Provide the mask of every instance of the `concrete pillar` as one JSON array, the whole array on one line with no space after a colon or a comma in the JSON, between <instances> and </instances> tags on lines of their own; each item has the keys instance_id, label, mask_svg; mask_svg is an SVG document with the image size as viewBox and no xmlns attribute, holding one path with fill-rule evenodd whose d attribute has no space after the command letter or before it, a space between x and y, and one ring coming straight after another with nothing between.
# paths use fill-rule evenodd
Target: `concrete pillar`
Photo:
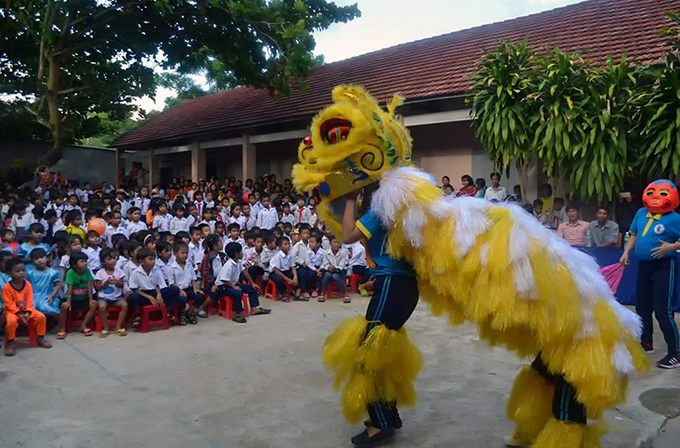
<instances>
[{"instance_id":1,"label":"concrete pillar","mask_svg":"<svg viewBox=\"0 0 680 448\"><path fill-rule=\"evenodd\" d=\"M115 167L116 177L114 181L117 187L118 188L122 188L122 185L119 185L118 182L120 170L121 168L125 169L125 161L122 157L122 156L124 152L121 148L116 148L115 153L116 151L116 159L115 157L116 162L114 163L116 163Z\"/></svg>"},{"instance_id":2,"label":"concrete pillar","mask_svg":"<svg viewBox=\"0 0 680 448\"><path fill-rule=\"evenodd\" d=\"M193 143L190 145L191 151L191 177L192 181L197 182L201 179L205 179L206 175L206 150L199 147L198 143Z\"/></svg>"},{"instance_id":3,"label":"concrete pillar","mask_svg":"<svg viewBox=\"0 0 680 448\"><path fill-rule=\"evenodd\" d=\"M150 148L148 158L148 167L149 175L148 186L150 190L154 184L160 182L160 173L158 159L156 155L154 154L154 150Z\"/></svg>"},{"instance_id":4,"label":"concrete pillar","mask_svg":"<svg viewBox=\"0 0 680 448\"><path fill-rule=\"evenodd\" d=\"M255 180L256 176L256 146L250 143L249 135L244 133L243 137L242 150L242 180L245 184L246 179L250 178Z\"/></svg>"}]
</instances>

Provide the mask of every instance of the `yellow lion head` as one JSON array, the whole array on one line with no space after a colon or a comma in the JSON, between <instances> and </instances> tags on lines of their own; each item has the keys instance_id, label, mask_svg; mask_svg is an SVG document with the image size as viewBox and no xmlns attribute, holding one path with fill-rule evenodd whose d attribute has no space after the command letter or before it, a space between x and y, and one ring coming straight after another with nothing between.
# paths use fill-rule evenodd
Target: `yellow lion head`
<instances>
[{"instance_id":1,"label":"yellow lion head","mask_svg":"<svg viewBox=\"0 0 680 448\"><path fill-rule=\"evenodd\" d=\"M379 105L364 89L358 86L341 86L335 87L332 94L333 104L320 112L312 121L311 136L304 139L298 149L299 164L294 165L292 173L293 181L298 191L309 191L317 189L322 198L318 208L319 214L335 234L341 234L341 220L344 209L344 201L336 201L351 192L376 182L384 172L411 163L412 140L408 132L395 116L394 109L404 101L396 94L385 112Z\"/></svg>"}]
</instances>

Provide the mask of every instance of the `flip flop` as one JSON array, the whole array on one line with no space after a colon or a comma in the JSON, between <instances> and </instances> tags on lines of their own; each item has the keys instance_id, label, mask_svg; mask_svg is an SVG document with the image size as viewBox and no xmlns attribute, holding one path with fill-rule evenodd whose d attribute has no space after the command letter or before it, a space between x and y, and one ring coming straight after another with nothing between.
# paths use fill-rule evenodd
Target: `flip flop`
<instances>
[{"instance_id":1,"label":"flip flop","mask_svg":"<svg viewBox=\"0 0 680 448\"><path fill-rule=\"evenodd\" d=\"M85 328L82 332L85 337L88 337L93 335L93 333L91 329L87 328Z\"/></svg>"},{"instance_id":2,"label":"flip flop","mask_svg":"<svg viewBox=\"0 0 680 448\"><path fill-rule=\"evenodd\" d=\"M61 340L66 338L67 334L66 332L58 332L57 335L57 339Z\"/></svg>"},{"instance_id":3,"label":"flip flop","mask_svg":"<svg viewBox=\"0 0 680 448\"><path fill-rule=\"evenodd\" d=\"M13 348L9 348L11 349L5 349L4 354L8 357L15 356L15 352Z\"/></svg>"},{"instance_id":4,"label":"flip flop","mask_svg":"<svg viewBox=\"0 0 680 448\"><path fill-rule=\"evenodd\" d=\"M232 318L232 322L233 321L237 323L246 323L247 321L244 317L240 316L236 316Z\"/></svg>"},{"instance_id":5,"label":"flip flop","mask_svg":"<svg viewBox=\"0 0 680 448\"><path fill-rule=\"evenodd\" d=\"M49 342L43 339L41 343L40 341L38 345L43 348L48 349L52 348L52 344Z\"/></svg>"},{"instance_id":6,"label":"flip flop","mask_svg":"<svg viewBox=\"0 0 680 448\"><path fill-rule=\"evenodd\" d=\"M101 338L105 338L109 336L111 332L108 330L102 330L100 333L99 337Z\"/></svg>"},{"instance_id":7,"label":"flip flop","mask_svg":"<svg viewBox=\"0 0 680 448\"><path fill-rule=\"evenodd\" d=\"M251 315L258 315L269 314L271 313L271 309L267 309L261 308L256 311L251 312Z\"/></svg>"},{"instance_id":8,"label":"flip flop","mask_svg":"<svg viewBox=\"0 0 680 448\"><path fill-rule=\"evenodd\" d=\"M115 330L115 334L122 337L127 335L127 333L126 329L117 329L119 330Z\"/></svg>"}]
</instances>

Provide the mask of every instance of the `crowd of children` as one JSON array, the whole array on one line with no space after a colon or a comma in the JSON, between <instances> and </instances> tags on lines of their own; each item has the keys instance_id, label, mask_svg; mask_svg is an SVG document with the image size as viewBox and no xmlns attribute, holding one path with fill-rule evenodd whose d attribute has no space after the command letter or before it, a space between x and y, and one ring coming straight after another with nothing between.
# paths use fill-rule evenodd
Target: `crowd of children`
<instances>
[{"instance_id":1,"label":"crowd of children","mask_svg":"<svg viewBox=\"0 0 680 448\"><path fill-rule=\"evenodd\" d=\"M114 328L105 317L100 337L127 335L126 321L137 327L141 306L165 307L168 317L180 326L197 324L200 318L208 317L208 310L223 298L231 298L234 322L245 323L247 317L240 297L247 295L251 315L270 314L270 310L260 306L260 293L269 280L275 284L282 301L316 299L322 303L333 286L347 304L351 300L345 289L345 279L353 272L361 277L359 290L365 295L369 277L365 249L360 243L344 246L318 220L315 210L316 198L294 194L288 179L281 187L272 176L253 184L249 179L244 186L230 179L220 188L215 181L196 183L179 179L164 192L160 187L115 191L105 183L95 192L87 182L82 189L75 183L66 192L60 189L8 191L0 199L2 250L0 254L0 283L6 327L5 355L14 356L14 339L19 325L30 325L35 328L40 347L52 346L43 338L50 323L54 324L58 340L67 337L67 320L74 309L84 315L79 330L84 336L91 336L96 313L107 315L111 307L117 308L118 316Z\"/></svg>"}]
</instances>

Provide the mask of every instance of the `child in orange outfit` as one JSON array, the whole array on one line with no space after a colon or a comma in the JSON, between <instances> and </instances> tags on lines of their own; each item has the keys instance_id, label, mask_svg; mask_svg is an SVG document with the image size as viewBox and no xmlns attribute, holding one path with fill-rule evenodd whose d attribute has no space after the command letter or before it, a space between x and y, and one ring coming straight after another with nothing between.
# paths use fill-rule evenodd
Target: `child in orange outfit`
<instances>
[{"instance_id":1,"label":"child in orange outfit","mask_svg":"<svg viewBox=\"0 0 680 448\"><path fill-rule=\"evenodd\" d=\"M38 346L51 349L52 345L44 339L46 332L46 319L45 315L34 308L33 297L33 291L30 282L25 280L25 266L22 260L18 259L12 259L7 262L6 268L12 280L2 288L2 294L4 302L4 315L6 319L5 356L15 356L14 341L16 335L16 331L21 320L28 325L34 326L37 334Z\"/></svg>"}]
</instances>

